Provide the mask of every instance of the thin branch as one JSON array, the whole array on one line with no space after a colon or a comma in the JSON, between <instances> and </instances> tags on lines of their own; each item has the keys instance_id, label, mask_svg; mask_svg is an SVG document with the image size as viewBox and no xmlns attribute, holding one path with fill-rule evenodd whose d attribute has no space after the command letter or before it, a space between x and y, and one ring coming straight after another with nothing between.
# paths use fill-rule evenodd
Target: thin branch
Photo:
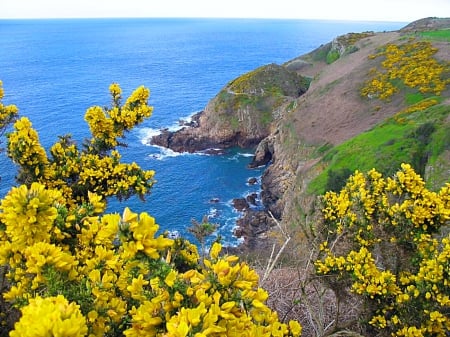
<instances>
[{"instance_id":1,"label":"thin branch","mask_svg":"<svg viewBox=\"0 0 450 337\"><path fill-rule=\"evenodd\" d=\"M279 258L287 245L291 239L291 238L283 229L278 221L269 210L268 212L269 214L276 224L280 230L283 235L286 239L284 243L278 252L274 259L272 259L273 253L274 253L275 245L273 247L271 256L269 260L262 280L261 283L262 285L266 281L276 264Z\"/></svg>"}]
</instances>

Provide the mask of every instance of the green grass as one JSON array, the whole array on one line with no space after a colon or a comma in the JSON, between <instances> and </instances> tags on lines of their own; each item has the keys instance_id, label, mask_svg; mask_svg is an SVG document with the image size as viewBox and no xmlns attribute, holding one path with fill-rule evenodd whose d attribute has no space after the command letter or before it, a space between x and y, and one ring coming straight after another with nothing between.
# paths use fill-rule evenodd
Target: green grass
<instances>
[{"instance_id":1,"label":"green grass","mask_svg":"<svg viewBox=\"0 0 450 337\"><path fill-rule=\"evenodd\" d=\"M423 100L424 99L424 95L419 92L415 92L417 93L406 93L405 98L405 100L408 105L412 105L417 103Z\"/></svg>"},{"instance_id":2,"label":"green grass","mask_svg":"<svg viewBox=\"0 0 450 337\"><path fill-rule=\"evenodd\" d=\"M449 41L450 43L450 29L441 29L443 30L439 30L422 32L421 31L420 36L421 36L428 39L434 40L445 41Z\"/></svg>"},{"instance_id":3,"label":"green grass","mask_svg":"<svg viewBox=\"0 0 450 337\"><path fill-rule=\"evenodd\" d=\"M357 170L365 172L373 168L386 176L390 176L395 173L403 162L418 166L415 171L422 172L424 168L424 157L430 164L444 151L450 149L449 123L445 121L450 113L450 109L445 105L438 105L423 111L419 111L408 115L404 123L398 123L392 118L368 131L357 136L348 141L329 150L321 160L328 166L320 175L311 182L308 188L308 193L320 194L324 193L328 182L328 178L332 172L341 172L348 169L353 172ZM424 124L433 124L434 131L424 142L424 135L420 134Z\"/></svg>"},{"instance_id":4,"label":"green grass","mask_svg":"<svg viewBox=\"0 0 450 337\"><path fill-rule=\"evenodd\" d=\"M331 50L331 51L327 53L326 58L326 63L329 64L333 63L334 62L340 58L340 55L338 51L336 50Z\"/></svg>"}]
</instances>

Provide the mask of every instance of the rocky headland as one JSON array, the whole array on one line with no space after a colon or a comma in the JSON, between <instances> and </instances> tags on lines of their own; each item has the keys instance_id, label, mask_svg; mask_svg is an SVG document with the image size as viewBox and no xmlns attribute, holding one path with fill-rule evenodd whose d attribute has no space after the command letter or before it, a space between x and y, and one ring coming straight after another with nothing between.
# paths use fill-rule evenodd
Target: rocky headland
<instances>
[{"instance_id":1,"label":"rocky headland","mask_svg":"<svg viewBox=\"0 0 450 337\"><path fill-rule=\"evenodd\" d=\"M341 36L309 53L289 61L282 65L270 64L243 75L227 84L188 125L175 132L166 130L151 139L152 144L163 146L179 152L211 151L218 154L223 149L236 146L255 149L255 155L249 167L267 166L261 180L261 209L250 208L251 199L236 200L235 207L243 211L244 215L239 221L236 235L245 238L245 246L252 249L264 246L267 231L278 221L285 224L297 223L306 227L305 220L311 212L317 195L308 190L309 183L327 169L330 160L323 159L332 155L333 148L373 128L409 106L404 97L396 96L389 100L370 99L361 95L361 89L373 69L380 66L382 60L369 57L376 54L388 44L401 44L409 38L418 38L418 32L450 27L450 19L427 18L410 24L400 31L352 33ZM433 41L433 46L439 49L434 58L443 62L449 62L450 43L445 41ZM437 159L440 168L450 167L450 149L448 143ZM448 113L450 101L448 90L442 93L440 103ZM437 161L426 163L425 172L439 172L432 167ZM449 170L440 169L442 177L432 179L448 179ZM448 128L448 116L440 127Z\"/></svg>"},{"instance_id":2,"label":"rocky headland","mask_svg":"<svg viewBox=\"0 0 450 337\"><path fill-rule=\"evenodd\" d=\"M272 132L272 126L274 121L279 118L285 104L293 99L297 98L307 90L307 80L295 72L289 70L285 67L274 64L270 64L257 69L240 77L229 83L210 101L202 112L194 116L190 124L175 132L163 130L161 134L153 137L150 143L166 147L178 152L190 152L203 151L211 149L236 147L251 148L255 146Z\"/></svg>"}]
</instances>

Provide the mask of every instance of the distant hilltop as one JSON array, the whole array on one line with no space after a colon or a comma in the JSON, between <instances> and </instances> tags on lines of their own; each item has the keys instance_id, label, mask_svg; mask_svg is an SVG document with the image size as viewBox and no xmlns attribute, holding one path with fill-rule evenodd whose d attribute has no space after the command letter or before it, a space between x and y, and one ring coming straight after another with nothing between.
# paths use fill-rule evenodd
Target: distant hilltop
<instances>
[{"instance_id":1,"label":"distant hilltop","mask_svg":"<svg viewBox=\"0 0 450 337\"><path fill-rule=\"evenodd\" d=\"M450 18L445 18L427 17L429 18L424 18L413 22L409 24L400 30L400 31L404 32L419 31L426 31L442 29L446 29L450 28Z\"/></svg>"}]
</instances>

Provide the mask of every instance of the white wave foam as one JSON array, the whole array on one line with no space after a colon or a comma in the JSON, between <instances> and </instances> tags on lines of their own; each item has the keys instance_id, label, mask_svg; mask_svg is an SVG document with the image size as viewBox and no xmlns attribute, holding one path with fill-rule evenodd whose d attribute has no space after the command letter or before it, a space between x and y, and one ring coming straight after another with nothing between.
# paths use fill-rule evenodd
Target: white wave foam
<instances>
[{"instance_id":1,"label":"white wave foam","mask_svg":"<svg viewBox=\"0 0 450 337\"><path fill-rule=\"evenodd\" d=\"M243 153L239 152L234 155L229 157L228 159L230 160L237 161L242 157L254 157L254 154L252 153Z\"/></svg>"},{"instance_id":2,"label":"white wave foam","mask_svg":"<svg viewBox=\"0 0 450 337\"><path fill-rule=\"evenodd\" d=\"M192 122L192 118L201 111L196 111L185 117L182 117L171 125L167 127L160 128L160 129L145 127L139 129L138 132L140 141L144 145L150 145L150 141L152 137L161 134L163 130L167 130L171 132L175 132L181 129L186 126L183 124L188 124Z\"/></svg>"},{"instance_id":3,"label":"white wave foam","mask_svg":"<svg viewBox=\"0 0 450 337\"><path fill-rule=\"evenodd\" d=\"M255 155L252 153L238 153L239 156L246 157L252 157Z\"/></svg>"},{"instance_id":4,"label":"white wave foam","mask_svg":"<svg viewBox=\"0 0 450 337\"><path fill-rule=\"evenodd\" d=\"M209 155L201 152L196 152L192 153L188 152L178 152L171 150L171 149L156 145L150 145L155 149L159 150L159 153L151 153L148 157L158 160L163 160L169 158L177 157L182 156L195 155L200 156L207 155Z\"/></svg>"},{"instance_id":5,"label":"white wave foam","mask_svg":"<svg viewBox=\"0 0 450 337\"><path fill-rule=\"evenodd\" d=\"M184 152L180 153L181 152L176 152L168 148L153 145L153 147L157 148L161 152L157 153L153 153L149 155L151 158L159 160L163 160L167 158L171 158L180 156L188 154L189 153Z\"/></svg>"},{"instance_id":6,"label":"white wave foam","mask_svg":"<svg viewBox=\"0 0 450 337\"><path fill-rule=\"evenodd\" d=\"M160 134L161 134L162 130L161 129L157 129L151 128L145 127L147 128L142 128L138 129L138 136L140 140L143 145L151 145L150 142L151 138Z\"/></svg>"},{"instance_id":7,"label":"white wave foam","mask_svg":"<svg viewBox=\"0 0 450 337\"><path fill-rule=\"evenodd\" d=\"M217 219L220 215L221 212L216 208L210 208L207 215L209 219Z\"/></svg>"}]
</instances>

